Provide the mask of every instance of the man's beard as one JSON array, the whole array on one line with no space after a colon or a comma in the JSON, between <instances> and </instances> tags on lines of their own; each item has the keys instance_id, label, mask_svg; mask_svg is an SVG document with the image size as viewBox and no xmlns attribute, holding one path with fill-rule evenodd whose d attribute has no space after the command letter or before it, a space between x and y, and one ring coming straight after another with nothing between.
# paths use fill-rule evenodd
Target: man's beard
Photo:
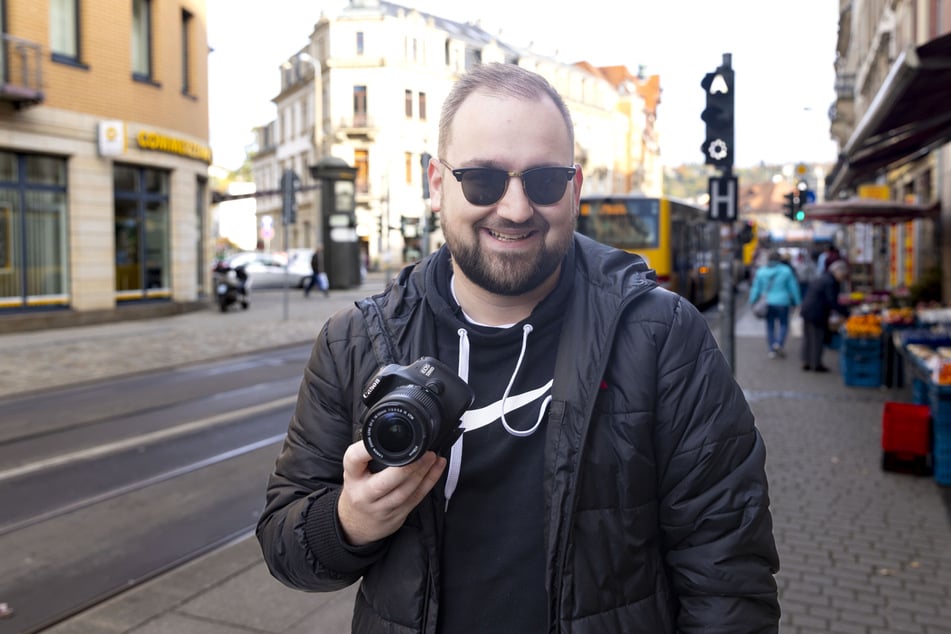
<instances>
[{"instance_id":1,"label":"man's beard","mask_svg":"<svg viewBox=\"0 0 951 634\"><path fill-rule=\"evenodd\" d=\"M479 248L478 236L474 234L472 240L464 240L459 238L454 231L444 226L444 235L454 263L469 280L493 294L509 296L517 296L530 292L539 286L553 274L561 263L570 245L572 237L571 232L567 232L563 239L551 246L543 242L540 252L534 253L487 253ZM466 228L476 234L480 228Z\"/></svg>"}]
</instances>

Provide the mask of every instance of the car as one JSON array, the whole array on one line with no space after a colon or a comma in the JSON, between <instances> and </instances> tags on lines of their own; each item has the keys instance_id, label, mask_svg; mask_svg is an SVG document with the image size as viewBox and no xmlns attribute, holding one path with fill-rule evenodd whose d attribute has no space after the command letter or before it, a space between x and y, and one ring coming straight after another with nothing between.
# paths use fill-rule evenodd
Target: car
<instances>
[{"instance_id":1,"label":"car","mask_svg":"<svg viewBox=\"0 0 951 634\"><path fill-rule=\"evenodd\" d=\"M288 254L281 252L247 251L237 252L226 257L216 268L221 267L235 268L242 265L248 275L249 287L252 291L262 289L277 289L285 287L285 270L287 287L297 289L306 287L312 274L310 262L314 250L306 249L292 249L290 253L290 261L288 265Z\"/></svg>"}]
</instances>

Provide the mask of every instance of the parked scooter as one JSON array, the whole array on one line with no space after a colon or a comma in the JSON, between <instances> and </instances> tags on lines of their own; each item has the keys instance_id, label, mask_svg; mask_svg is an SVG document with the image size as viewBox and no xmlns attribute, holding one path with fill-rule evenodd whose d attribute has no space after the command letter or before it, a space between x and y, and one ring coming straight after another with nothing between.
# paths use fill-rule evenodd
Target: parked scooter
<instances>
[{"instance_id":1,"label":"parked scooter","mask_svg":"<svg viewBox=\"0 0 951 634\"><path fill-rule=\"evenodd\" d=\"M249 300L250 284L249 277L243 264L232 269L223 263L219 263L215 269L214 281L216 292L216 300L221 312L227 312L232 305L240 304L241 308L246 310L249 306Z\"/></svg>"}]
</instances>

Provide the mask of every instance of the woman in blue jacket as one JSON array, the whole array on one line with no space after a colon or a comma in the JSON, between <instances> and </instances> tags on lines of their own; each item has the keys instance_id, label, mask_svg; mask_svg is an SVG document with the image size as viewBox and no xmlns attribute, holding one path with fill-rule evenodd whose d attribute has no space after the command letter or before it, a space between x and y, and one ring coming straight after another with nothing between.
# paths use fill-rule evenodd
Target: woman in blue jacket
<instances>
[{"instance_id":1,"label":"woman in blue jacket","mask_svg":"<svg viewBox=\"0 0 951 634\"><path fill-rule=\"evenodd\" d=\"M768 354L769 358L785 357L784 347L788 332L790 310L802 302L797 278L791 266L781 261L781 255L776 251L772 251L769 256L767 265L758 269L754 277L749 299L751 305L757 301L761 295L765 295L768 307L765 319Z\"/></svg>"}]
</instances>

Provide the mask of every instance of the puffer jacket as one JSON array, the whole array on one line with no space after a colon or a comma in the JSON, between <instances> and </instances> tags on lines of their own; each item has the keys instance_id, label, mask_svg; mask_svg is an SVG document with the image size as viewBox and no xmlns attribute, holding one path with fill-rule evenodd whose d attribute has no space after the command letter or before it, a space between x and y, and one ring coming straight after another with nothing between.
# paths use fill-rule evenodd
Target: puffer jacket
<instances>
[{"instance_id":1,"label":"puffer jacket","mask_svg":"<svg viewBox=\"0 0 951 634\"><path fill-rule=\"evenodd\" d=\"M574 299L566 308L546 429L545 466L547 581L550 633L777 632L779 612L774 574L778 569L764 468L765 448L747 404L702 316L685 299L657 287L642 259L576 235L574 251ZM434 321L424 299L427 259L402 271L385 292L331 318L320 333L307 367L285 443L268 483L266 504L256 532L271 573L288 586L309 591L333 591L363 579L354 605L353 632L435 633L439 610L441 489L438 485L395 534L377 544L354 549L343 542L334 509L342 483L342 455L355 438L362 406L361 388L384 360L406 364L435 349Z\"/></svg>"},{"instance_id":2,"label":"puffer jacket","mask_svg":"<svg viewBox=\"0 0 951 634\"><path fill-rule=\"evenodd\" d=\"M749 296L749 304L754 304L762 294L766 295L767 304L774 306L798 306L801 302L801 292L793 269L788 265L778 262L771 262L766 266L759 269L754 277Z\"/></svg>"}]
</instances>

